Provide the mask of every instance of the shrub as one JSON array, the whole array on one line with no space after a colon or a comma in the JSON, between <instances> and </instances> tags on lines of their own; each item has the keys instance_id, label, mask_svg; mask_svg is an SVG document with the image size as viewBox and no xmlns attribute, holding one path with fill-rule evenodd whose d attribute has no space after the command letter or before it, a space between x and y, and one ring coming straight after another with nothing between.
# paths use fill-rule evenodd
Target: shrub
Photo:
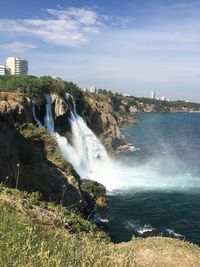
<instances>
[{"instance_id":1,"label":"shrub","mask_svg":"<svg viewBox=\"0 0 200 267\"><path fill-rule=\"evenodd\" d=\"M81 181L83 182L82 183L81 186L83 190L87 191L90 195L96 199L97 199L104 196L106 193L106 188L101 184L95 181L90 180L86 179L85 179Z\"/></svg>"}]
</instances>

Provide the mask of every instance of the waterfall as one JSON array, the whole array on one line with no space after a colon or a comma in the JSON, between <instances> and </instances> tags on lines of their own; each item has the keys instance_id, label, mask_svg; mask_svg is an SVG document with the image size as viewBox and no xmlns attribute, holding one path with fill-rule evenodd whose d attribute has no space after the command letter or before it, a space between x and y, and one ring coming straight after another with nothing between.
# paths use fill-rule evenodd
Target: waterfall
<instances>
[{"instance_id":1,"label":"waterfall","mask_svg":"<svg viewBox=\"0 0 200 267\"><path fill-rule=\"evenodd\" d=\"M45 93L46 106L46 115L44 119L44 123L46 128L47 128L49 132L54 133L54 121L52 113L51 101L51 97L50 94Z\"/></svg>"},{"instance_id":2,"label":"waterfall","mask_svg":"<svg viewBox=\"0 0 200 267\"><path fill-rule=\"evenodd\" d=\"M38 126L39 127L43 127L43 126L39 119L38 120L36 115L35 108L35 99L34 97L32 101L33 105L33 108L32 109L34 118Z\"/></svg>"},{"instance_id":3,"label":"waterfall","mask_svg":"<svg viewBox=\"0 0 200 267\"><path fill-rule=\"evenodd\" d=\"M81 117L77 114L75 102L72 96L68 94L66 94L65 98L71 108L70 119L72 134L72 144L71 146L65 138L60 136L56 133L56 138L62 154L65 159L71 162L74 167L79 174L83 178L94 178L94 168L96 161L103 161L109 158L105 149L93 132L89 129L87 125Z\"/></svg>"},{"instance_id":4,"label":"waterfall","mask_svg":"<svg viewBox=\"0 0 200 267\"><path fill-rule=\"evenodd\" d=\"M65 98L71 109L72 113L75 113L73 114L77 115L76 106L76 104L73 97L69 93L65 93Z\"/></svg>"},{"instance_id":5,"label":"waterfall","mask_svg":"<svg viewBox=\"0 0 200 267\"><path fill-rule=\"evenodd\" d=\"M73 98L70 94L66 94L65 97L66 100L71 109L70 116L70 121L72 133L72 145L68 141L66 137L61 136L56 132L54 130L54 121L52 111L51 98L50 94L45 93L46 107L46 114L44 120L44 125L48 130L55 138L57 142L63 158L70 162L82 179L83 178L94 179L98 181L100 180L98 168L96 168L99 162L105 162L109 161L108 155L104 147L92 131L88 127L84 120L77 114L75 102ZM39 127L43 127L42 123L38 120L35 114L35 105L33 101L33 111L34 117Z\"/></svg>"}]
</instances>

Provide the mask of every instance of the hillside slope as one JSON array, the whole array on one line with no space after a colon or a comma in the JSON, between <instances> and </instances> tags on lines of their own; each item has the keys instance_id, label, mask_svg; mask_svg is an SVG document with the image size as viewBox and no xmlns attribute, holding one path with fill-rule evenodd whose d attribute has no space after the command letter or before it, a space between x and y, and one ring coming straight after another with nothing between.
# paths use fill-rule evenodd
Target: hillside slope
<instances>
[{"instance_id":1,"label":"hillside slope","mask_svg":"<svg viewBox=\"0 0 200 267\"><path fill-rule=\"evenodd\" d=\"M157 237L153 237L145 239L136 239L126 243L114 244L101 232L94 226L85 221L75 214L70 214L68 211L61 207L38 201L36 195L21 194L17 189L10 190L0 184L0 234L2 242L0 244L0 266L59 266L75 266L100 267L104 266L129 267L140 266L159 267L163 266L170 267L181 267L200 266L200 248L196 246L183 241L167 238Z\"/></svg>"}]
</instances>

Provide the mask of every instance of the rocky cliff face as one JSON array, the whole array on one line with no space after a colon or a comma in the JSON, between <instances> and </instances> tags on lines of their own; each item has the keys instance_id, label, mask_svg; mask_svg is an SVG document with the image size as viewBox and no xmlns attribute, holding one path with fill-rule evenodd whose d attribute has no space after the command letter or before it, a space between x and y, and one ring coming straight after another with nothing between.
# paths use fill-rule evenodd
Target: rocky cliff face
<instances>
[{"instance_id":1,"label":"rocky cliff face","mask_svg":"<svg viewBox=\"0 0 200 267\"><path fill-rule=\"evenodd\" d=\"M121 123L120 118L121 117L116 116L110 103L103 102L99 102L92 98L87 98L90 108L88 116L89 116L90 120L89 126L95 133L101 137L103 142L106 146L108 148L116 150L117 148L118 147L125 144L125 138L122 134L119 127Z\"/></svg>"},{"instance_id":2,"label":"rocky cliff face","mask_svg":"<svg viewBox=\"0 0 200 267\"><path fill-rule=\"evenodd\" d=\"M131 113L144 112L156 112L156 106L153 104L146 104L139 102L138 101L137 105L131 106L129 110L130 110Z\"/></svg>"},{"instance_id":3,"label":"rocky cliff face","mask_svg":"<svg viewBox=\"0 0 200 267\"><path fill-rule=\"evenodd\" d=\"M69 109L69 108L65 100L56 94L54 93L51 94L52 103L54 107L54 113L56 118L59 117L60 117L68 113Z\"/></svg>"},{"instance_id":4,"label":"rocky cliff face","mask_svg":"<svg viewBox=\"0 0 200 267\"><path fill-rule=\"evenodd\" d=\"M193 108L181 106L177 107L176 108L175 103L173 106L165 105L162 103L164 105L159 106L154 104L149 104L138 101L136 101L136 104L131 106L130 107L129 109L131 113L147 112L195 112L199 111L200 113L200 109L195 107Z\"/></svg>"},{"instance_id":5,"label":"rocky cliff face","mask_svg":"<svg viewBox=\"0 0 200 267\"><path fill-rule=\"evenodd\" d=\"M5 119L11 123L17 122L19 123L28 122L32 122L33 120L32 110L31 99L27 97L22 94L15 92L9 93L5 92L7 93L2 92L1 94L0 92L0 117Z\"/></svg>"}]
</instances>

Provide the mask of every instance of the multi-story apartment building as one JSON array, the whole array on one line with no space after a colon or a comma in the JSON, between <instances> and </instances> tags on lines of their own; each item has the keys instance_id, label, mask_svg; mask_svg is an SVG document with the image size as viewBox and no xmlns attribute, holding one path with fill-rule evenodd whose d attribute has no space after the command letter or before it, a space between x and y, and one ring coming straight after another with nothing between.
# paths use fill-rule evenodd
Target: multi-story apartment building
<instances>
[{"instance_id":1,"label":"multi-story apartment building","mask_svg":"<svg viewBox=\"0 0 200 267\"><path fill-rule=\"evenodd\" d=\"M6 60L6 67L11 75L27 75L28 73L28 61L23 59L21 59L17 57L8 57Z\"/></svg>"},{"instance_id":2,"label":"multi-story apartment building","mask_svg":"<svg viewBox=\"0 0 200 267\"><path fill-rule=\"evenodd\" d=\"M150 97L151 99L155 99L155 91L150 91Z\"/></svg>"}]
</instances>

